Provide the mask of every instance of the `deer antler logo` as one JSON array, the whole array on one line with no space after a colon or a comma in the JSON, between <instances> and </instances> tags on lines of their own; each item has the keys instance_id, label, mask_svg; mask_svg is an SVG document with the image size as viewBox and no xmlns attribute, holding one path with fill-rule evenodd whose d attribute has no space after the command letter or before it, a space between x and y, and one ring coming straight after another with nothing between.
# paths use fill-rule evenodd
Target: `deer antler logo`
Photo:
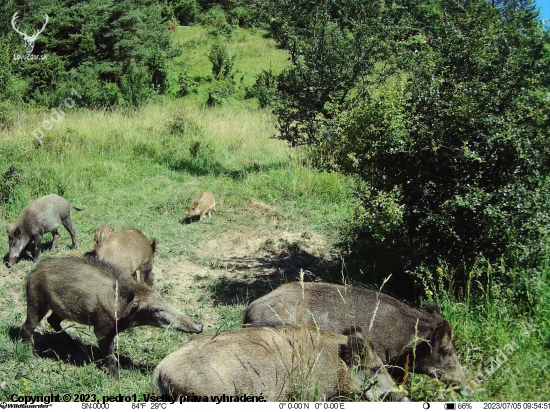
<instances>
[{"instance_id":1,"label":"deer antler logo","mask_svg":"<svg viewBox=\"0 0 550 412\"><path fill-rule=\"evenodd\" d=\"M31 37L27 33L19 31L16 26L15 23L17 19L18 11L13 16L11 22L13 28L18 34L22 35L24 40L27 44L28 53L31 54L34 48L35 42L40 33L44 30L48 22L49 18L47 14L45 14L45 21L41 29L37 31L35 30Z\"/></svg>"}]
</instances>

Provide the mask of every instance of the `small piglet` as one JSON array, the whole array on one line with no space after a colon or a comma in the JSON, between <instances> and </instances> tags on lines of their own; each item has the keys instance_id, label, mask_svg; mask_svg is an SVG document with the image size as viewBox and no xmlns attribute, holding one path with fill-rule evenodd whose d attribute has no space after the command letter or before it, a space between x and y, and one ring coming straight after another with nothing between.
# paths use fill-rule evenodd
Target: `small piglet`
<instances>
[{"instance_id":1,"label":"small piglet","mask_svg":"<svg viewBox=\"0 0 550 412\"><path fill-rule=\"evenodd\" d=\"M72 240L72 245L71 250L77 248L77 243L70 216L70 207L80 211L80 208L70 205L67 200L55 194L50 194L34 201L23 209L18 219L13 227L6 226L9 239L9 255L7 265L9 268L15 263L21 252L30 241L34 240L34 248L32 252L34 262L39 258L42 236L46 233L52 233L53 239L50 252L54 250L59 237L57 229L59 222L65 227L71 236Z\"/></svg>"},{"instance_id":2,"label":"small piglet","mask_svg":"<svg viewBox=\"0 0 550 412\"><path fill-rule=\"evenodd\" d=\"M203 192L192 202L189 208L189 220L199 216L199 222L207 213L209 218L211 217L211 209L215 211L215 203L214 194L210 192Z\"/></svg>"}]
</instances>

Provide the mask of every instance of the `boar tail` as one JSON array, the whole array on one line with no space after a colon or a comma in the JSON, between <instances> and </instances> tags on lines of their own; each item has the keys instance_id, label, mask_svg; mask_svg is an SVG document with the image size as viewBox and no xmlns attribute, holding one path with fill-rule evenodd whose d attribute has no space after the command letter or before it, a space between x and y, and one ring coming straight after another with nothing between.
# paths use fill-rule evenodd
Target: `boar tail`
<instances>
[{"instance_id":1,"label":"boar tail","mask_svg":"<svg viewBox=\"0 0 550 412\"><path fill-rule=\"evenodd\" d=\"M74 205L70 205L70 206L78 211L83 211L83 209L75 206Z\"/></svg>"},{"instance_id":2,"label":"boar tail","mask_svg":"<svg viewBox=\"0 0 550 412\"><path fill-rule=\"evenodd\" d=\"M154 255L156 249L157 243L156 238L153 238L153 240L151 244L152 250Z\"/></svg>"}]
</instances>

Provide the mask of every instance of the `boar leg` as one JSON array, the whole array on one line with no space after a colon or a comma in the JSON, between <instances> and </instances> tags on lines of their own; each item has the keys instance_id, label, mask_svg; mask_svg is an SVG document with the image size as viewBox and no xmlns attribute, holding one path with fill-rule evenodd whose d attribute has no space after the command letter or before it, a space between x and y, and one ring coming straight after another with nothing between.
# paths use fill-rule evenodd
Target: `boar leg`
<instances>
[{"instance_id":1,"label":"boar leg","mask_svg":"<svg viewBox=\"0 0 550 412\"><path fill-rule=\"evenodd\" d=\"M56 332L58 332L62 331L61 322L64 319L56 313L52 312L53 313L49 316L47 320L48 322Z\"/></svg>"},{"instance_id":2,"label":"boar leg","mask_svg":"<svg viewBox=\"0 0 550 412\"><path fill-rule=\"evenodd\" d=\"M51 232L53 236L53 240L50 249L50 253L53 252L56 246L57 242L59 238L59 234L57 230L57 228L56 228L51 231Z\"/></svg>"},{"instance_id":3,"label":"boar leg","mask_svg":"<svg viewBox=\"0 0 550 412\"><path fill-rule=\"evenodd\" d=\"M69 216L67 218L62 220L62 223L71 236L72 241L72 245L71 249L76 249L77 247L77 243L75 235L75 232L72 226L72 223Z\"/></svg>"},{"instance_id":4,"label":"boar leg","mask_svg":"<svg viewBox=\"0 0 550 412\"><path fill-rule=\"evenodd\" d=\"M34 247L32 253L33 259L35 262L38 258L40 253L41 243L42 236L39 234L35 235L33 235L33 237Z\"/></svg>"},{"instance_id":5,"label":"boar leg","mask_svg":"<svg viewBox=\"0 0 550 412\"><path fill-rule=\"evenodd\" d=\"M109 371L114 378L118 380L120 378L118 370L118 363L114 355L113 350L113 346L114 338L116 334L114 330L112 331L106 331L97 330L95 333L98 340L99 347L103 355L106 359L106 365Z\"/></svg>"},{"instance_id":6,"label":"boar leg","mask_svg":"<svg viewBox=\"0 0 550 412\"><path fill-rule=\"evenodd\" d=\"M61 322L65 319L53 312L52 313L47 319L48 322L53 329L57 332L62 332ZM71 337L65 332L60 336L62 336L66 339L71 342L73 341Z\"/></svg>"},{"instance_id":7,"label":"boar leg","mask_svg":"<svg viewBox=\"0 0 550 412\"><path fill-rule=\"evenodd\" d=\"M39 302L33 302L28 300L27 318L22 328L22 332L24 337L30 342L33 353L36 355L33 333L35 329L40 322L48 311L48 305L43 305Z\"/></svg>"}]
</instances>

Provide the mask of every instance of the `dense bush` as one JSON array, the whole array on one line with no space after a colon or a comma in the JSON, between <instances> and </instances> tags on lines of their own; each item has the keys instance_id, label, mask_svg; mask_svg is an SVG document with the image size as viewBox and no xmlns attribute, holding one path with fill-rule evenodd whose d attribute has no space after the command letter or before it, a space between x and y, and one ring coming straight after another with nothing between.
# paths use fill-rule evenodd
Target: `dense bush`
<instances>
[{"instance_id":1,"label":"dense bush","mask_svg":"<svg viewBox=\"0 0 550 412\"><path fill-rule=\"evenodd\" d=\"M232 78L232 73L235 57L231 55L226 45L218 38L216 38L212 45L208 55L208 57L212 64L212 71L215 77L219 80L225 78Z\"/></svg>"},{"instance_id":2,"label":"dense bush","mask_svg":"<svg viewBox=\"0 0 550 412\"><path fill-rule=\"evenodd\" d=\"M174 14L177 19L181 25L188 25L195 22L195 18L196 19L200 12L200 7L196 0L180 0L174 4Z\"/></svg>"},{"instance_id":3,"label":"dense bush","mask_svg":"<svg viewBox=\"0 0 550 412\"><path fill-rule=\"evenodd\" d=\"M524 8L507 9L505 15L483 0L467 2L463 7L452 1L441 1L441 9L434 8L431 28L409 39L402 56L403 76L393 78L374 90L365 93L345 110L338 112L320 133L325 138L319 148L326 166L354 174L365 184L360 223L371 245L392 250L403 256L409 270L434 270L445 261L457 271L453 276L458 286L467 284L467 275L459 268L472 266L479 257L493 262L503 257L508 264L533 264L548 235L550 217L542 211L549 208L550 141L548 136L550 104L547 97L550 89L548 33L543 32L534 15ZM512 274L501 274L500 281L513 282L519 292L525 289L524 279L514 279Z\"/></svg>"},{"instance_id":4,"label":"dense bush","mask_svg":"<svg viewBox=\"0 0 550 412\"><path fill-rule=\"evenodd\" d=\"M292 65L277 77L278 103L274 109L279 121L280 137L294 145L307 144L316 147L316 161L322 166L358 177L362 205L355 222L370 256L390 256L411 274L434 270L445 262L457 272L452 275L456 286L465 286L468 274L459 270L474 265L479 258L492 262L503 257L506 264L532 264L547 237L549 197L550 147L548 134L550 105L547 97L550 86L548 67L550 53L548 32L543 30L529 1L495 7L483 0L460 2L449 0L384 2L380 1L332 2L258 2L258 8L270 22L272 34L291 55ZM518 292L526 289L526 279L514 280L512 274L499 273L500 281L516 282Z\"/></svg>"},{"instance_id":5,"label":"dense bush","mask_svg":"<svg viewBox=\"0 0 550 412\"><path fill-rule=\"evenodd\" d=\"M257 77L254 85L247 89L246 98L257 98L261 108L276 104L277 98L277 77L271 68L268 70L262 70Z\"/></svg>"}]
</instances>

